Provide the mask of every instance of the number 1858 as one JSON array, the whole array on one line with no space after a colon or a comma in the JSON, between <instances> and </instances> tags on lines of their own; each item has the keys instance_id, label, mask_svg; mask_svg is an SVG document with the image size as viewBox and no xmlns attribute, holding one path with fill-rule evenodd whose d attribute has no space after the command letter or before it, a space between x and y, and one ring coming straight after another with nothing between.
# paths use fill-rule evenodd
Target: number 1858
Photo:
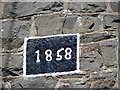
<instances>
[{"instance_id":1,"label":"number 1858","mask_svg":"<svg viewBox=\"0 0 120 90\"><path fill-rule=\"evenodd\" d=\"M66 48L62 48L58 50L57 51L57 56L56 60L62 60L63 56L61 55L60 54L61 51L64 51L65 53L64 57L65 57L66 60L72 59L71 58L72 49L70 48L68 48L64 49ZM51 49L47 49L45 52L46 59L45 57L46 61L52 61L53 57L52 56L52 50ZM37 55L37 60L36 61L37 63L40 62L40 56L39 58L40 52L40 50L38 50L35 52Z\"/></svg>"}]
</instances>

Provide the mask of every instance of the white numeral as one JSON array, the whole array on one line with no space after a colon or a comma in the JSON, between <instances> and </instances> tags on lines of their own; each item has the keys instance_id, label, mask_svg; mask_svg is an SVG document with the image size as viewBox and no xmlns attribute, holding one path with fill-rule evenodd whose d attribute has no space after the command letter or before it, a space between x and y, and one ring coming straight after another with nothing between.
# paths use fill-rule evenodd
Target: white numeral
<instances>
[{"instance_id":1,"label":"white numeral","mask_svg":"<svg viewBox=\"0 0 120 90\"><path fill-rule=\"evenodd\" d=\"M52 60L52 56L50 55L52 55L52 51L49 49L48 48L45 52L46 57L46 61L51 61Z\"/></svg>"},{"instance_id":2,"label":"white numeral","mask_svg":"<svg viewBox=\"0 0 120 90\"><path fill-rule=\"evenodd\" d=\"M37 53L37 62L36 60L37 63L40 62L39 54L40 54L39 50L38 50L34 53Z\"/></svg>"},{"instance_id":3,"label":"white numeral","mask_svg":"<svg viewBox=\"0 0 120 90\"><path fill-rule=\"evenodd\" d=\"M64 48L62 48L57 51L57 56L56 60L62 60L62 55L60 55L60 52L64 50Z\"/></svg>"},{"instance_id":4,"label":"white numeral","mask_svg":"<svg viewBox=\"0 0 120 90\"><path fill-rule=\"evenodd\" d=\"M72 55L71 57L72 49L70 48L66 48L65 51L65 57L64 55L65 59L69 60L70 58L71 60ZM45 52L46 57L46 61L52 61L52 51L49 49L48 48ZM57 56L56 60L62 60L63 56L62 58L62 55L60 55L60 52L64 50L64 48L62 48L57 51ZM35 53L37 54L37 62L36 60L37 63L40 62L40 56L39 58L40 52L38 49Z\"/></svg>"},{"instance_id":5,"label":"white numeral","mask_svg":"<svg viewBox=\"0 0 120 90\"><path fill-rule=\"evenodd\" d=\"M65 51L66 55L65 53L65 57L67 60L71 59L71 55L72 49L70 48L66 48Z\"/></svg>"}]
</instances>

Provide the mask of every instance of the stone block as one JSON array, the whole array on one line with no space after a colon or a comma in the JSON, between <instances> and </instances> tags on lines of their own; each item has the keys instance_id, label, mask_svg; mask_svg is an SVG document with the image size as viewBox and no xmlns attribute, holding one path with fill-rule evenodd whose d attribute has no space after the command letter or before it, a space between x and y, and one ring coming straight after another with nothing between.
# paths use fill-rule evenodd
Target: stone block
<instances>
[{"instance_id":1,"label":"stone block","mask_svg":"<svg viewBox=\"0 0 120 90\"><path fill-rule=\"evenodd\" d=\"M96 30L99 30L100 26L101 23L99 18L90 16L80 16L82 17L78 16L67 16L63 27L63 33L81 33L92 32Z\"/></svg>"},{"instance_id":2,"label":"stone block","mask_svg":"<svg viewBox=\"0 0 120 90\"><path fill-rule=\"evenodd\" d=\"M17 21L19 22L15 21L6 21L2 23L2 40L3 46L1 46L5 49L3 50L10 50L16 48L18 48L22 46L24 41L24 38L29 36L30 29L30 25L31 26L29 21Z\"/></svg>"},{"instance_id":3,"label":"stone block","mask_svg":"<svg viewBox=\"0 0 120 90\"><path fill-rule=\"evenodd\" d=\"M37 34L41 36L48 35L62 34L62 28L64 20L64 17L57 15L50 15L48 16L39 16L35 18L35 25L37 30Z\"/></svg>"},{"instance_id":4,"label":"stone block","mask_svg":"<svg viewBox=\"0 0 120 90\"><path fill-rule=\"evenodd\" d=\"M15 2L9 3L11 2L6 2L5 5L3 16L5 18L11 18L24 17L28 16L28 17L33 15L50 13L58 11L61 11L63 8L63 2L57 1L59 2L46 2L42 1L44 2Z\"/></svg>"},{"instance_id":5,"label":"stone block","mask_svg":"<svg viewBox=\"0 0 120 90\"><path fill-rule=\"evenodd\" d=\"M103 32L99 32L99 33L85 34L80 36L80 42L82 43L95 42L109 39L117 37L116 36L116 35L112 33Z\"/></svg>"},{"instance_id":6,"label":"stone block","mask_svg":"<svg viewBox=\"0 0 120 90\"><path fill-rule=\"evenodd\" d=\"M68 2L67 9L68 7L68 11L69 10L72 12L76 13L80 12L87 13L100 12L102 12L106 10L106 6L105 2Z\"/></svg>"},{"instance_id":7,"label":"stone block","mask_svg":"<svg viewBox=\"0 0 120 90\"><path fill-rule=\"evenodd\" d=\"M15 89L16 88L22 89L25 88L30 88L34 89L35 87L35 89L42 88L54 88L58 80L56 78L42 77L30 78L26 78L23 77L14 79L13 80L12 84L11 82L11 87Z\"/></svg>"},{"instance_id":8,"label":"stone block","mask_svg":"<svg viewBox=\"0 0 120 90\"><path fill-rule=\"evenodd\" d=\"M22 70L23 66L23 56L21 55L16 55L8 53L3 55L2 56L2 64L3 76L18 76L22 74L23 74L23 68Z\"/></svg>"},{"instance_id":9,"label":"stone block","mask_svg":"<svg viewBox=\"0 0 120 90\"><path fill-rule=\"evenodd\" d=\"M112 87L113 90L117 90L115 89L119 87L114 88L114 86L116 83L116 81L114 80L99 80L95 82L94 81L91 85L91 89L92 88L96 89L94 88L100 89L98 88L103 89L111 89Z\"/></svg>"},{"instance_id":10,"label":"stone block","mask_svg":"<svg viewBox=\"0 0 120 90\"><path fill-rule=\"evenodd\" d=\"M89 78L83 77L81 78L73 78L59 79L59 80L56 85L55 88L59 88L57 89L60 90L64 88L68 88L69 90L73 90L74 87L74 89L79 88L90 88L90 84L85 81L89 80Z\"/></svg>"},{"instance_id":11,"label":"stone block","mask_svg":"<svg viewBox=\"0 0 120 90\"><path fill-rule=\"evenodd\" d=\"M104 29L119 29L120 27L120 22L119 24L120 18L118 15L105 15L103 20L105 21L103 21Z\"/></svg>"},{"instance_id":12,"label":"stone block","mask_svg":"<svg viewBox=\"0 0 120 90\"><path fill-rule=\"evenodd\" d=\"M117 38L116 40L104 41L100 43L102 47L101 51L102 49L102 58L104 62L104 65L107 66L116 66L117 68L117 63L118 63L117 59L118 47L118 43Z\"/></svg>"},{"instance_id":13,"label":"stone block","mask_svg":"<svg viewBox=\"0 0 120 90\"><path fill-rule=\"evenodd\" d=\"M2 17L3 13L4 3L0 2L0 20Z\"/></svg>"},{"instance_id":14,"label":"stone block","mask_svg":"<svg viewBox=\"0 0 120 90\"><path fill-rule=\"evenodd\" d=\"M80 55L81 53L80 58L80 70L87 71L96 71L101 70L101 68L103 64L101 53L101 46L100 48L99 44L95 44L87 45L88 44L81 46Z\"/></svg>"},{"instance_id":15,"label":"stone block","mask_svg":"<svg viewBox=\"0 0 120 90\"><path fill-rule=\"evenodd\" d=\"M107 40L91 44L85 44L81 45L80 54L80 70L95 71L102 70L103 65L108 66L108 67L111 66L117 67L117 62L118 64L117 57L117 52L118 54L117 47L118 43L117 39L113 39L111 40Z\"/></svg>"},{"instance_id":16,"label":"stone block","mask_svg":"<svg viewBox=\"0 0 120 90\"><path fill-rule=\"evenodd\" d=\"M111 10L112 8L113 12L120 12L120 6L119 8L120 2L120 1L118 2L110 2Z\"/></svg>"},{"instance_id":17,"label":"stone block","mask_svg":"<svg viewBox=\"0 0 120 90\"><path fill-rule=\"evenodd\" d=\"M113 80L117 79L117 72L113 71L112 72L108 71L109 72L97 73L93 73L92 76L93 79L109 79L107 80L113 79Z\"/></svg>"}]
</instances>

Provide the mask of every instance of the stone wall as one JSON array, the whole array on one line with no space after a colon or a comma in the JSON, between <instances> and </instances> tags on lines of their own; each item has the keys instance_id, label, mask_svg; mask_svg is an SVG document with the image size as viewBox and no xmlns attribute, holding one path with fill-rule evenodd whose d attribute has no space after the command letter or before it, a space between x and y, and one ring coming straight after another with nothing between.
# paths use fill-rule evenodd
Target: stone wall
<instances>
[{"instance_id":1,"label":"stone wall","mask_svg":"<svg viewBox=\"0 0 120 90\"><path fill-rule=\"evenodd\" d=\"M2 64L0 67L1 72L0 76L1 88L22 88L20 89L27 88L107 88L105 89L112 88L118 88L120 84L118 78L119 65L118 58L118 33L120 21L119 14L119 2L70 2L58 1L56 2L0 2L0 43L0 57ZM47 76L31 78L27 78L27 79L22 76L23 74L23 57L24 37L53 35L60 34L70 34L73 33L80 33L80 49L79 47L80 53L80 67L81 73L72 75L55 76L55 77Z\"/></svg>"}]
</instances>

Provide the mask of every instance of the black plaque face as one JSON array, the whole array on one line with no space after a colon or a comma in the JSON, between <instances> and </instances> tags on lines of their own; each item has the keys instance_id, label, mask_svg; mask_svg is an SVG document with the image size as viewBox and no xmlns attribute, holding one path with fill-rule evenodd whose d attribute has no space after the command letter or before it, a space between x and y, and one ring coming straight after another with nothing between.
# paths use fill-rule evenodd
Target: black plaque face
<instances>
[{"instance_id":1,"label":"black plaque face","mask_svg":"<svg viewBox=\"0 0 120 90\"><path fill-rule=\"evenodd\" d=\"M57 74L55 75L65 74L74 73L79 71L79 34L67 34L63 35L56 35L52 36L36 37L30 37L25 39L24 54L24 62L23 67L24 75L39 75L37 76L46 75L52 75Z\"/></svg>"}]
</instances>

